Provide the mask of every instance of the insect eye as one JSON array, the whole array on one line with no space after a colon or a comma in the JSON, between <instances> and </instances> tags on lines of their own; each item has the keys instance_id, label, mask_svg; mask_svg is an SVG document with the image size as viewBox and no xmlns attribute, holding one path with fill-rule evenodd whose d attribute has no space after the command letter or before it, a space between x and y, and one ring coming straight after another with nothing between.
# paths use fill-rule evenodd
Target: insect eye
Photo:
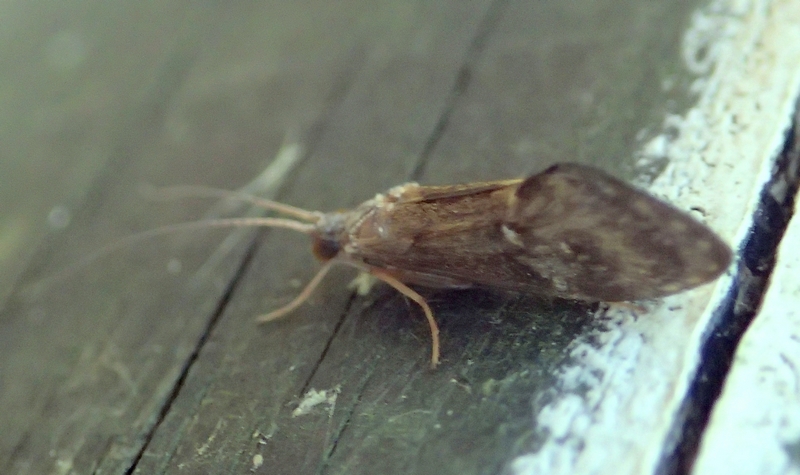
<instances>
[{"instance_id":1,"label":"insect eye","mask_svg":"<svg viewBox=\"0 0 800 475\"><path fill-rule=\"evenodd\" d=\"M313 245L313 253L320 261L327 261L336 257L341 249L339 243L333 240L319 238L315 238Z\"/></svg>"}]
</instances>

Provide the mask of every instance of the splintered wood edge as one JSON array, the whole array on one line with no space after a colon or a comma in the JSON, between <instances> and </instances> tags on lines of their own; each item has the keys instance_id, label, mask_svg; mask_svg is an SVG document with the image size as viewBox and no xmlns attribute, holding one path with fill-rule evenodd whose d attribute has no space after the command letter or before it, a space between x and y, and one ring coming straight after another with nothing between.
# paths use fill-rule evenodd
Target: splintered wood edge
<instances>
[{"instance_id":1,"label":"splintered wood edge","mask_svg":"<svg viewBox=\"0 0 800 475\"><path fill-rule=\"evenodd\" d=\"M789 0L770 2L759 0L744 4L717 0L696 13L684 39L684 58L699 58L701 50L708 52L707 65L687 64L696 74L705 74L697 81L698 103L682 117L665 119L665 128L679 128L677 140L661 136L645 146L641 157L665 155L671 159L668 168L649 189L682 208L703 210L695 216L707 223L737 250L750 228L760 193L769 178L793 114L795 96L800 87L800 33L795 25L800 24L800 4ZM606 330L572 345L573 364L561 370L556 387L560 394L536 415L534 430L546 436L538 451L518 457L510 463L513 473L581 474L586 473L615 474L654 473L663 455L671 429L699 363L699 349L714 310L721 304L733 282L731 271L713 284L662 300L648 314L635 316L621 308L615 308Z\"/></svg>"},{"instance_id":2,"label":"splintered wood edge","mask_svg":"<svg viewBox=\"0 0 800 475\"><path fill-rule=\"evenodd\" d=\"M793 218L790 222L778 252L778 257L762 307L752 325L745 334L736 352L734 362L703 439L694 470L695 474L782 474L797 470L797 455L800 444L800 281L797 276L800 269L800 221L797 214L800 209L796 204Z\"/></svg>"}]
</instances>

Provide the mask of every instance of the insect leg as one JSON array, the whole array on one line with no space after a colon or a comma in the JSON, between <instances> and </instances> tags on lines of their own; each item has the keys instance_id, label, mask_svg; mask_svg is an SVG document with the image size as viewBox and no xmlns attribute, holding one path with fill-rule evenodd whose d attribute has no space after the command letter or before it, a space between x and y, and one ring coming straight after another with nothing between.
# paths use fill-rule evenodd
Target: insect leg
<instances>
[{"instance_id":1,"label":"insect leg","mask_svg":"<svg viewBox=\"0 0 800 475\"><path fill-rule=\"evenodd\" d=\"M317 273L300 293L298 296L289 303L284 306L269 313L258 317L256 321L260 323L268 322L279 318L291 312L301 305L306 300L307 300L331 268L335 261L331 260L323 265Z\"/></svg>"},{"instance_id":2,"label":"insect leg","mask_svg":"<svg viewBox=\"0 0 800 475\"><path fill-rule=\"evenodd\" d=\"M440 351L439 330L431 309L423 297L389 273L381 269L373 268L344 260L330 260L323 266L296 298L286 305L256 319L260 323L272 321L286 315L294 310L307 300L334 264L339 263L352 265L369 273L388 284L398 291L418 304L424 312L430 328L432 340L431 368L435 368L439 363Z\"/></svg>"},{"instance_id":3,"label":"insect leg","mask_svg":"<svg viewBox=\"0 0 800 475\"><path fill-rule=\"evenodd\" d=\"M439 362L440 349L439 351L439 330L432 311L424 298L415 291L387 272L381 269L374 268L370 268L369 271L372 275L388 284L404 295L418 304L422 309L428 321L431 333L432 341L431 368L435 369Z\"/></svg>"}]
</instances>

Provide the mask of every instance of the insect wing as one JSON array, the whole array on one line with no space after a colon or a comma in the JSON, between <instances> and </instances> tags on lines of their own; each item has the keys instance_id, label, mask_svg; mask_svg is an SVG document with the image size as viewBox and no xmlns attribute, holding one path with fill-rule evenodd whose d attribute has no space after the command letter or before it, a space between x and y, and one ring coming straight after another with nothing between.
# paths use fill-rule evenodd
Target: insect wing
<instances>
[{"instance_id":1,"label":"insect wing","mask_svg":"<svg viewBox=\"0 0 800 475\"><path fill-rule=\"evenodd\" d=\"M510 196L522 180L511 180L464 185L425 187L414 184L403 185L389 191L386 203L372 207L350 232L348 241L349 257L361 261L370 266L387 270L405 282L428 286L465 288L477 284L509 288L508 284L519 279L507 271L505 276L498 275L498 268L493 264L506 246L499 232Z\"/></svg>"},{"instance_id":2,"label":"insect wing","mask_svg":"<svg viewBox=\"0 0 800 475\"><path fill-rule=\"evenodd\" d=\"M386 269L407 282L425 285L441 282L442 286L463 287L473 285L593 301L622 301L658 297L690 288L715 278L728 266L731 256L729 248L710 230L679 210L596 169L574 164L557 165L524 180L513 180L446 187L424 187L409 185L395 192L396 202L378 210L351 235L355 256L369 265Z\"/></svg>"},{"instance_id":3,"label":"insect wing","mask_svg":"<svg viewBox=\"0 0 800 475\"><path fill-rule=\"evenodd\" d=\"M511 238L523 252L515 253L513 259L528 266L534 274L544 277L551 283L555 295L586 300L621 301L659 297L694 287L718 277L729 265L732 251L711 230L681 211L596 169L573 164L555 166L540 174L529 178L519 185L509 207L505 225Z\"/></svg>"}]
</instances>

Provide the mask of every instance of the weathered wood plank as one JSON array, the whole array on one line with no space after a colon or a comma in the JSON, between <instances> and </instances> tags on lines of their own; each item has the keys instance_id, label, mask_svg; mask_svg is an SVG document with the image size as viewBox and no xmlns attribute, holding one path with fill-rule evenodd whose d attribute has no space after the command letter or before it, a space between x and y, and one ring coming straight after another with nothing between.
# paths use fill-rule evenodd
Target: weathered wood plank
<instances>
[{"instance_id":1,"label":"weathered wood plank","mask_svg":"<svg viewBox=\"0 0 800 475\"><path fill-rule=\"evenodd\" d=\"M202 352L203 366L220 370L193 372L186 384L207 386L204 405L189 392L182 392L138 468L141 473L176 471L178 467L203 471L220 465L249 469L256 453L265 459L261 470L267 473L300 473L322 469L355 403L361 384L348 384L380 373L370 356L384 348L392 354L391 365L404 367L415 379L426 373L429 339L423 321L409 316L402 301L392 297L393 308L399 305L400 317L394 320L348 314L349 293L343 291L351 274L343 273L329 280L314 300L325 304L307 305L286 319L253 331L252 317L266 310L264 295L284 298L298 292L286 283L295 278L310 279L316 266L308 255L307 243L276 234L267 239L215 332L222 341L220 351ZM357 204L375 193L407 179L448 104L448 97L458 77L472 41L487 14L489 3L416 5L413 15L384 41L393 47L387 51L371 50L310 159L302 169L286 200L303 206L326 209ZM310 381L322 373L337 380L343 391L337 398L337 411L330 423L313 415L292 419L290 405L310 388L333 389ZM332 357L330 365L345 373L333 373L319 366L330 364L320 356L333 353L341 340L357 347L361 357L350 356L345 366L341 356ZM395 333L404 328L405 355L397 351ZM178 440L168 459L162 456L165 443ZM271 435L262 453L256 433ZM195 421L187 432L176 432L187 417ZM247 421L245 425L218 424L231 418ZM354 331L366 321L369 334ZM398 377L393 384L413 384ZM231 393L232 378L236 378L236 394ZM416 47L409 52L407 45L413 40ZM397 452L397 456L408 460L407 453ZM245 382L244 375L260 375ZM199 455L196 447L205 447L209 446ZM383 371L388 379L395 371ZM375 422L385 416L377 412Z\"/></svg>"},{"instance_id":2,"label":"weathered wood plank","mask_svg":"<svg viewBox=\"0 0 800 475\"><path fill-rule=\"evenodd\" d=\"M263 336L251 337L243 325L261 308L254 304L264 289L280 286L271 263L286 259L286 244L276 237L256 258L252 277L248 275L219 327L222 348L199 355L205 366L186 380L193 388L181 394L146 455L153 465L142 465L142 471L186 469L207 470L219 463L244 470L258 460L256 471L267 473L318 472L363 473L378 471L417 473L474 473L500 471L512 457L547 441L545 432L529 423L537 408L558 392L550 375L567 355L568 344L577 336L588 334L587 308L568 308L527 301L520 308L506 298L476 306L487 296L471 293L433 294L443 333L445 364L433 375L426 371L427 336L424 325L394 294L381 292L345 312L345 301L333 292L342 281L331 283L319 298L327 308L304 307L288 321L265 328ZM473 79L455 102L440 141L414 170L427 182L449 182L474 166L484 179L511 175L534 166L527 152L514 152L510 144L538 144L552 132L554 117L563 120L555 129L580 122L586 110L571 110L575 117L564 120L562 109L520 102L527 97L555 97L567 102L582 92L612 110L625 110L630 96L620 92L608 98L605 89L616 83L624 92L641 81L630 79L626 61L618 61L617 78L606 79L596 91L579 80L564 82L579 70L584 81L595 74L592 55L574 54L587 62L564 61L569 70L547 69L549 81L533 82L526 74L510 74L504 82L496 71L514 71L513 62L539 64L518 51L543 42L544 57L558 60L560 51L545 41L554 31L544 29L542 38L534 35L535 25L564 12L558 8L511 3L486 40L486 49L467 71ZM303 396L326 390L324 401L311 414L291 417ZM336 120L341 127L334 140L362 144L358 129ZM307 342L307 333L319 333L332 328L332 340L324 350ZM595 141L597 152L585 152L589 156L618 152L620 145ZM574 12L573 24L585 27L599 12ZM579 155L570 141L558 140L565 148L552 158ZM271 383L269 389L243 379L250 374L260 374ZM169 461L164 461L157 450L178 438ZM492 109L498 102L507 105L495 114L508 117L507 121L493 121ZM606 125L624 137L630 124L623 120L615 126ZM650 427L649 441L664 435L665 426ZM643 456L643 449L615 454L633 460ZM310 201L301 185L294 203ZM597 48L596 37L587 34L585 48ZM371 101L361 100L361 113L369 115ZM565 34L563 41L580 52L572 36ZM652 105L645 102L641 117L649 117ZM382 144L391 150L394 137L388 135ZM536 120L542 109L559 111ZM198 387L207 388L202 400L195 398ZM629 18L619 18L620 25L637 25ZM670 336L685 339L687 327ZM651 21L664 21L661 13L651 13ZM458 301L451 314L444 302ZM510 128L517 118L528 127ZM677 363L668 352L664 365ZM177 426L192 418L185 432ZM208 367L219 367L217 375L208 374ZM348 160L358 160L358 151L348 154ZM620 33L617 42L629 41L629 37ZM649 97L648 89L631 94ZM610 52L620 45L609 40ZM364 94L355 85L351 95ZM363 158L365 164L374 163L372 156ZM653 403L664 408L663 398ZM277 357L283 366L272 366Z\"/></svg>"},{"instance_id":3,"label":"weathered wood plank","mask_svg":"<svg viewBox=\"0 0 800 475\"><path fill-rule=\"evenodd\" d=\"M279 231L267 233L251 254L246 236L220 263L196 273L216 248L215 233L199 233L135 247L98 262L41 293L12 297L0 317L1 407L0 463L7 473L178 473L254 472L259 473L540 473L652 473L664 458L689 383L700 362L694 356L713 322L703 312L713 301L710 287L669 299L635 320L627 311L595 319L586 306L478 292L427 292L442 328L444 360L437 372L427 371L429 336L418 309L382 286L363 298L345 290L351 273L333 274L309 303L283 321L255 328L252 317L286 302L315 271L304 239ZM277 174L282 200L323 211L353 205L410 177L431 184L518 176L566 159L594 163L623 175L659 176L654 189L683 208L703 208L703 218L734 243L750 223L743 215L781 138L787 104L797 87L790 72L798 59L775 43L793 22L791 2L749 3L737 11L703 17L729 34L724 38L689 21L692 5L653 5L621 0L568 5L555 2L408 2L275 2L196 8L178 6L172 14L181 24L143 82L152 86L120 105L111 163L68 230L39 252L26 282L131 231L201 215L205 205L147 206L136 197L137 183L207 183L234 188L258 175L278 152L300 146L297 170ZM316 399L318 404L300 413L298 405Z\"/></svg>"},{"instance_id":4,"label":"weathered wood plank","mask_svg":"<svg viewBox=\"0 0 800 475\"><path fill-rule=\"evenodd\" d=\"M111 241L139 229L198 217L208 204L171 205L148 203L137 191L139 184L203 183L229 188L253 179L279 150L287 135L295 135L294 140L312 145L315 123L323 120L358 56L359 32L342 27L340 41L315 43L288 56L286 49L308 25L307 13L294 8L274 18L273 30L253 21L247 26L243 19L256 16L249 7L232 6L198 10L176 6L175 11L141 10L138 22L158 21L147 16L170 15L174 30L164 34L169 41L149 37L144 44L129 41L125 44L142 62L154 64L128 72L143 75L135 91L127 91L111 115L114 126L97 139L113 141L104 175L88 192L83 208L75 214L72 226L39 253L27 282L46 276ZM1 396L0 468L4 473L125 472L133 465L197 345L241 260L241 246L207 278L197 279L167 271L171 261L191 271L198 269L220 238L212 233L193 233L190 240L185 235L132 247L82 269L34 295L21 294L4 305L2 325L3 390ZM227 46L241 53L223 64L213 58ZM93 31L82 23L66 25L91 39ZM113 53L100 42L90 44L100 55ZM86 68L103 67L99 58L89 57ZM222 42L220 30L236 31ZM120 15L116 21L131 22L130 15ZM227 26L218 19L230 15ZM125 81L107 87L124 87ZM121 24L117 32L129 31Z\"/></svg>"}]
</instances>

